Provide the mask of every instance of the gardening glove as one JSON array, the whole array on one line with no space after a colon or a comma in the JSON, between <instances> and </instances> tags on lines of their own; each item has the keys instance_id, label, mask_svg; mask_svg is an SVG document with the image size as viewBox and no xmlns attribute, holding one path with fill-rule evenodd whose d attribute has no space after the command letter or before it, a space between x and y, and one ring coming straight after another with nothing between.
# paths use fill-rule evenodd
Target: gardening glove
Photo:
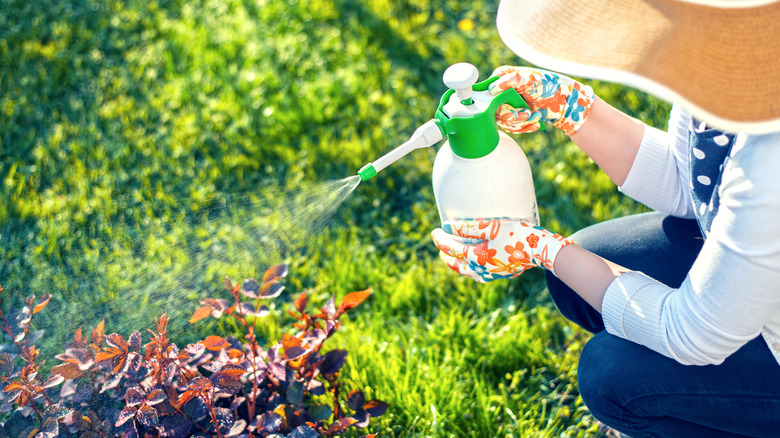
<instances>
[{"instance_id":1,"label":"gardening glove","mask_svg":"<svg viewBox=\"0 0 780 438\"><path fill-rule=\"evenodd\" d=\"M524 67L501 66L492 73L501 77L490 85L489 91L493 96L511 88L515 89L527 103L530 109L518 109L506 104L500 106L496 116L497 122L504 129L513 133L533 132L539 130L541 122L547 122L562 130L568 135L574 134L582 125L590 112L595 96L591 87L582 84L566 76L540 69Z\"/></svg>"},{"instance_id":2,"label":"gardening glove","mask_svg":"<svg viewBox=\"0 0 780 438\"><path fill-rule=\"evenodd\" d=\"M432 232L432 237L440 252L440 258L452 269L479 282L487 282L501 278L512 278L518 276L528 269L539 266L554 272L554 260L560 248L573 242L561 236L522 220L503 219L449 220Z\"/></svg>"}]
</instances>

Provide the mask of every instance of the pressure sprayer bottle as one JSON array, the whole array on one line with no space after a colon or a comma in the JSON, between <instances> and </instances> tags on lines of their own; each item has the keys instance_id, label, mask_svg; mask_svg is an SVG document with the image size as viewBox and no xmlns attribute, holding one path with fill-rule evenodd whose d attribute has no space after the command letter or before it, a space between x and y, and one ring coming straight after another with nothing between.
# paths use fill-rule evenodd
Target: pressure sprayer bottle
<instances>
[{"instance_id":1,"label":"pressure sprayer bottle","mask_svg":"<svg viewBox=\"0 0 780 438\"><path fill-rule=\"evenodd\" d=\"M538 225L539 221L531 170L527 158L517 143L497 127L495 116L500 105L506 103L516 108L528 106L515 89L509 89L493 97L487 89L499 76L477 83L478 71L472 64L458 63L448 68L443 75L444 84L450 89L443 95L434 119L420 126L408 141L375 161L361 168L358 174L363 181L375 176L378 172L415 149L433 146L446 136L447 140L436 155L432 176L434 193L442 222L455 219L500 218L522 219Z\"/></svg>"}]
</instances>

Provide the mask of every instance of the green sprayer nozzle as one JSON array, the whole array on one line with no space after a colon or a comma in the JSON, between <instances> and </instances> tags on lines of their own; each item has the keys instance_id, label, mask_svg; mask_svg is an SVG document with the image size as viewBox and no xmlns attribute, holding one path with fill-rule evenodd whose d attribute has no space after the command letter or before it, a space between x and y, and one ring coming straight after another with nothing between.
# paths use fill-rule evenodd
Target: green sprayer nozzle
<instances>
[{"instance_id":1,"label":"green sprayer nozzle","mask_svg":"<svg viewBox=\"0 0 780 438\"><path fill-rule=\"evenodd\" d=\"M377 174L377 172L372 162L363 166L358 172L359 177L360 175L361 181L365 181L373 177Z\"/></svg>"}]
</instances>

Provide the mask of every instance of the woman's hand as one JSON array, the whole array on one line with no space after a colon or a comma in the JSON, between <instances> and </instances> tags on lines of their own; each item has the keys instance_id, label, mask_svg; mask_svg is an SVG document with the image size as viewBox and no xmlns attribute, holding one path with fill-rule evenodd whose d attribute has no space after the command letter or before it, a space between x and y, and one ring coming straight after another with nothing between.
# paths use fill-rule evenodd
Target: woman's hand
<instances>
[{"instance_id":1,"label":"woman's hand","mask_svg":"<svg viewBox=\"0 0 780 438\"><path fill-rule=\"evenodd\" d=\"M554 271L555 258L560 248L573 242L561 236L522 220L500 219L477 219L471 220L447 221L442 228L435 229L431 234L436 245L440 250L440 257L452 269L479 282L486 282L501 278L510 278L518 276L530 268L539 266Z\"/></svg>"},{"instance_id":2,"label":"woman's hand","mask_svg":"<svg viewBox=\"0 0 780 438\"><path fill-rule=\"evenodd\" d=\"M548 122L562 130L568 135L574 134L582 125L589 114L595 98L592 88L563 75L540 69L524 67L501 66L493 72L493 76L502 76L492 84L489 90L491 94L496 95L512 87L523 97L530 109L516 109L507 104L502 105L497 112L497 122L501 127L510 132L517 133L532 132L540 129L540 122Z\"/></svg>"}]
</instances>

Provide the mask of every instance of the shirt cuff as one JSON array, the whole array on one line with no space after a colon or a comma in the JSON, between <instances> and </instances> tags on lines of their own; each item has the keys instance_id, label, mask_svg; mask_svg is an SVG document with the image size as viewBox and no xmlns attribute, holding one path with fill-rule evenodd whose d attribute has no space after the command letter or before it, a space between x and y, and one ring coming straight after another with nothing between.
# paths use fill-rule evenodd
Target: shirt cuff
<instances>
[{"instance_id":1,"label":"shirt cuff","mask_svg":"<svg viewBox=\"0 0 780 438\"><path fill-rule=\"evenodd\" d=\"M652 208L655 205L668 203L668 193L658 192L657 187L657 181L676 181L677 179L673 156L669 146L669 138L667 133L651 126L645 125L642 139L635 158L624 183L619 187L620 191ZM667 175L671 171L675 172L671 175ZM661 178L673 177L667 180Z\"/></svg>"},{"instance_id":2,"label":"shirt cuff","mask_svg":"<svg viewBox=\"0 0 780 438\"><path fill-rule=\"evenodd\" d=\"M631 271L623 274L614 279L605 292L602 303L602 316L607 331L612 334L643 345L668 356L667 348L660 340L659 332L661 324L661 315L664 303L668 295L675 290L639 272Z\"/></svg>"}]
</instances>

